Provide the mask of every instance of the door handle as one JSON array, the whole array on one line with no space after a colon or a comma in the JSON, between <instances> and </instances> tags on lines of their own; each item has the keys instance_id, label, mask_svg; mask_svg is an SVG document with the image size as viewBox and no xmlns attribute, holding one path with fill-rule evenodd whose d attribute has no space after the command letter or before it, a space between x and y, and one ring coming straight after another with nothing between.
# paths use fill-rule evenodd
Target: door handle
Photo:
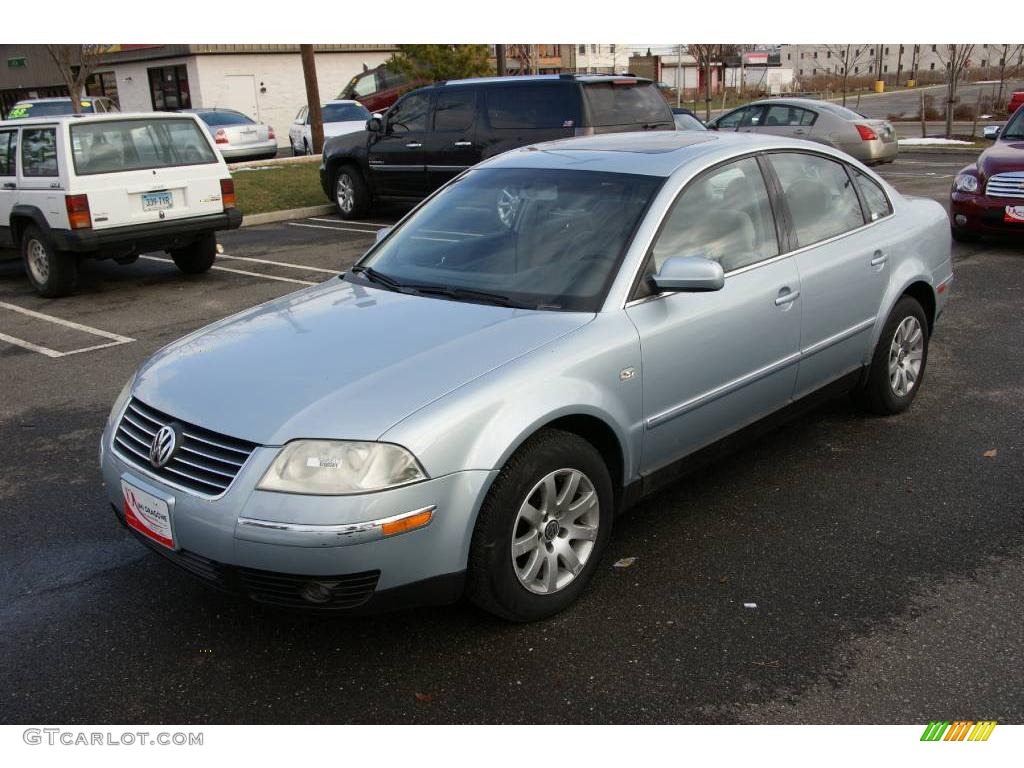
<instances>
[{"instance_id":1,"label":"door handle","mask_svg":"<svg viewBox=\"0 0 1024 768\"><path fill-rule=\"evenodd\" d=\"M453 142L453 146L458 147L467 147L472 146L472 142L470 141L461 140Z\"/></svg>"},{"instance_id":2,"label":"door handle","mask_svg":"<svg viewBox=\"0 0 1024 768\"><path fill-rule=\"evenodd\" d=\"M775 306L784 306L792 303L798 298L800 294L799 290L792 291L787 287L780 289L779 294L775 300Z\"/></svg>"},{"instance_id":3,"label":"door handle","mask_svg":"<svg viewBox=\"0 0 1024 768\"><path fill-rule=\"evenodd\" d=\"M418 142L410 142L405 145L408 148L420 148L422 147L422 143Z\"/></svg>"},{"instance_id":4,"label":"door handle","mask_svg":"<svg viewBox=\"0 0 1024 768\"><path fill-rule=\"evenodd\" d=\"M795 129L794 132L795 135L802 135L806 132L802 129Z\"/></svg>"},{"instance_id":5,"label":"door handle","mask_svg":"<svg viewBox=\"0 0 1024 768\"><path fill-rule=\"evenodd\" d=\"M10 182L8 182L3 184L3 189L12 190L17 188L16 183Z\"/></svg>"},{"instance_id":6,"label":"door handle","mask_svg":"<svg viewBox=\"0 0 1024 768\"><path fill-rule=\"evenodd\" d=\"M880 250L876 250L873 255L870 264L872 267L876 267L883 266L887 260L887 256L884 252Z\"/></svg>"}]
</instances>

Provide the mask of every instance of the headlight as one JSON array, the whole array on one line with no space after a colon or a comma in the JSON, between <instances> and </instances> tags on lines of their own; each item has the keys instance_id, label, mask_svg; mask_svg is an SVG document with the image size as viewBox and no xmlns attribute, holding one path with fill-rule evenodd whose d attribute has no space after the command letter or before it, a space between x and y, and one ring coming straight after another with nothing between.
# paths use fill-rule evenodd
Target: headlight
<instances>
[{"instance_id":1,"label":"headlight","mask_svg":"<svg viewBox=\"0 0 1024 768\"><path fill-rule=\"evenodd\" d=\"M954 189L958 191L972 193L976 192L978 189L978 180L976 176L970 174L962 173L957 175L954 181Z\"/></svg>"},{"instance_id":2,"label":"headlight","mask_svg":"<svg viewBox=\"0 0 1024 768\"><path fill-rule=\"evenodd\" d=\"M401 446L386 443L318 440L298 440L287 444L280 452L257 486L261 490L306 494L333 495L364 493L393 487L427 479L414 456Z\"/></svg>"}]
</instances>

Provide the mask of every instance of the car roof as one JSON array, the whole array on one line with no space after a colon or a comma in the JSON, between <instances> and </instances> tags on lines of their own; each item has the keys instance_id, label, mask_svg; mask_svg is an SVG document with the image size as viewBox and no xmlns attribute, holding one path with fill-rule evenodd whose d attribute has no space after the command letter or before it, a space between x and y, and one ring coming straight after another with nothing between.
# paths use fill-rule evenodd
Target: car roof
<instances>
[{"instance_id":1,"label":"car roof","mask_svg":"<svg viewBox=\"0 0 1024 768\"><path fill-rule=\"evenodd\" d=\"M346 99L331 99L333 100L328 100L322 103L324 106L329 105L349 105L353 104L363 106L358 100Z\"/></svg>"},{"instance_id":2,"label":"car roof","mask_svg":"<svg viewBox=\"0 0 1024 768\"><path fill-rule=\"evenodd\" d=\"M179 112L139 112L137 113L102 113L66 114L32 117L0 121L0 127L22 127L41 124L69 123L79 121L93 122L110 121L118 121L138 119L181 119L184 115Z\"/></svg>"},{"instance_id":3,"label":"car roof","mask_svg":"<svg viewBox=\"0 0 1024 768\"><path fill-rule=\"evenodd\" d=\"M548 82L610 82L616 80L635 80L640 83L651 83L649 79L626 74L618 75L610 74L590 74L586 75L560 74L479 77L448 80L434 84L438 86L451 86L455 85Z\"/></svg>"},{"instance_id":4,"label":"car roof","mask_svg":"<svg viewBox=\"0 0 1024 768\"><path fill-rule=\"evenodd\" d=\"M769 149L792 149L831 153L828 147L807 141L758 134L687 131L650 131L646 132L613 133L564 139L532 145L505 152L483 163L483 167L530 168L564 168L668 177L686 165L704 166L741 154Z\"/></svg>"},{"instance_id":5,"label":"car roof","mask_svg":"<svg viewBox=\"0 0 1024 768\"><path fill-rule=\"evenodd\" d=\"M45 97L41 98L20 99L15 104L40 103L70 102L71 101L70 97ZM83 101L89 101L101 97L84 96L80 99Z\"/></svg>"}]
</instances>

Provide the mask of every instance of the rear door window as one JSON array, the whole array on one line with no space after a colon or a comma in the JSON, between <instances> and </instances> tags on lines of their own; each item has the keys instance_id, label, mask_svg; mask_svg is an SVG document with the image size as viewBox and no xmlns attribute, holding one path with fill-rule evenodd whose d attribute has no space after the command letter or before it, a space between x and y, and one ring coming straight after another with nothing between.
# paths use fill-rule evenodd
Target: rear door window
<instances>
[{"instance_id":1,"label":"rear door window","mask_svg":"<svg viewBox=\"0 0 1024 768\"><path fill-rule=\"evenodd\" d=\"M764 122L764 127L803 126L808 126L814 123L817 114L802 108L785 105L770 105L767 111Z\"/></svg>"},{"instance_id":2,"label":"rear door window","mask_svg":"<svg viewBox=\"0 0 1024 768\"><path fill-rule=\"evenodd\" d=\"M525 84L490 88L486 95L488 121L493 129L533 129L572 128L579 123L579 107L574 88L552 84Z\"/></svg>"},{"instance_id":3,"label":"rear door window","mask_svg":"<svg viewBox=\"0 0 1024 768\"><path fill-rule=\"evenodd\" d=\"M435 102L434 129L438 131L459 131L467 129L473 124L476 112L476 91L472 89L450 90L444 90L439 93Z\"/></svg>"},{"instance_id":4,"label":"rear door window","mask_svg":"<svg viewBox=\"0 0 1024 768\"><path fill-rule=\"evenodd\" d=\"M22 130L22 176L27 177L58 177L58 167L56 133L56 127L31 128Z\"/></svg>"},{"instance_id":5,"label":"rear door window","mask_svg":"<svg viewBox=\"0 0 1024 768\"><path fill-rule=\"evenodd\" d=\"M589 111L590 118L594 127L604 127L622 125L662 123L674 123L669 105L652 83L641 83L605 81L596 83L585 83L583 88Z\"/></svg>"},{"instance_id":6,"label":"rear door window","mask_svg":"<svg viewBox=\"0 0 1024 768\"><path fill-rule=\"evenodd\" d=\"M863 226L864 222L862 210L851 179L841 162L809 153L770 153L768 157L781 185L790 214L799 247L805 247Z\"/></svg>"},{"instance_id":7,"label":"rear door window","mask_svg":"<svg viewBox=\"0 0 1024 768\"><path fill-rule=\"evenodd\" d=\"M76 124L71 126L72 153L76 174L88 175L198 164L217 163L217 157L200 127L192 119L133 119Z\"/></svg>"},{"instance_id":8,"label":"rear door window","mask_svg":"<svg viewBox=\"0 0 1024 768\"><path fill-rule=\"evenodd\" d=\"M7 177L11 177L16 175L15 164L17 135L17 131L5 131L0 133L0 176Z\"/></svg>"}]
</instances>

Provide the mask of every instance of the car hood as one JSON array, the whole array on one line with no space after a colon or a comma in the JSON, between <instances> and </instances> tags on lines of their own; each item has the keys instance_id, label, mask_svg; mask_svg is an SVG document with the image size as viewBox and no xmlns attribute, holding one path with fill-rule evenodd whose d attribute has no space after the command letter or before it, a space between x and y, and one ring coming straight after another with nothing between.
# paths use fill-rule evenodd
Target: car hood
<instances>
[{"instance_id":1,"label":"car hood","mask_svg":"<svg viewBox=\"0 0 1024 768\"><path fill-rule=\"evenodd\" d=\"M1013 171L1024 171L1024 140L1015 139L1006 141L1000 140L984 151L977 161L977 165L984 178L988 178L995 174Z\"/></svg>"},{"instance_id":2,"label":"car hood","mask_svg":"<svg viewBox=\"0 0 1024 768\"><path fill-rule=\"evenodd\" d=\"M360 120L358 121L347 121L324 123L323 127L325 137L332 137L361 131L365 131L366 120Z\"/></svg>"},{"instance_id":3,"label":"car hood","mask_svg":"<svg viewBox=\"0 0 1024 768\"><path fill-rule=\"evenodd\" d=\"M143 402L178 419L228 435L266 445L279 445L295 438L338 438L374 440L408 415L467 382L568 333L593 320L593 314L527 310L407 295L332 279L323 284L250 309L198 331L158 351L140 370L132 393Z\"/></svg>"}]
</instances>

